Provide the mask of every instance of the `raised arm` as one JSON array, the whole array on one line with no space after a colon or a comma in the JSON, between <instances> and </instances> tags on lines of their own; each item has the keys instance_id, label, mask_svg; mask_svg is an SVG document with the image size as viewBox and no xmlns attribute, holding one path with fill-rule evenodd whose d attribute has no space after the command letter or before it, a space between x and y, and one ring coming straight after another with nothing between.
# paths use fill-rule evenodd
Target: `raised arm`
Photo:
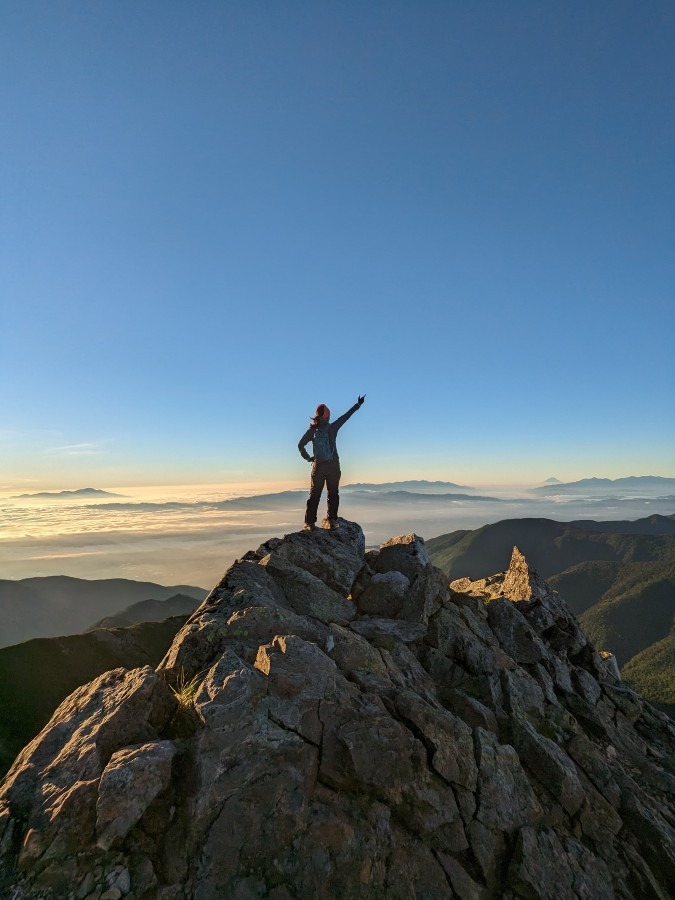
<instances>
[{"instance_id":1,"label":"raised arm","mask_svg":"<svg viewBox=\"0 0 675 900\"><path fill-rule=\"evenodd\" d=\"M335 431L339 430L342 426L362 405L365 399L365 395L358 397L357 403L341 416L332 423Z\"/></svg>"}]
</instances>

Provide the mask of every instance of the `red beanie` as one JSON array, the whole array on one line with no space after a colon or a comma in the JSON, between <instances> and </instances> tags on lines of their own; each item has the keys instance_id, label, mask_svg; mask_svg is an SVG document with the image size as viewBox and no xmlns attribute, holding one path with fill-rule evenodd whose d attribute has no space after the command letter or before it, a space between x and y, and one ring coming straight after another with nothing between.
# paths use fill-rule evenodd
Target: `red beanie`
<instances>
[{"instance_id":1,"label":"red beanie","mask_svg":"<svg viewBox=\"0 0 675 900\"><path fill-rule=\"evenodd\" d=\"M324 404L318 404L315 415L310 421L310 424L315 427L323 420L328 421L330 418L330 409Z\"/></svg>"}]
</instances>

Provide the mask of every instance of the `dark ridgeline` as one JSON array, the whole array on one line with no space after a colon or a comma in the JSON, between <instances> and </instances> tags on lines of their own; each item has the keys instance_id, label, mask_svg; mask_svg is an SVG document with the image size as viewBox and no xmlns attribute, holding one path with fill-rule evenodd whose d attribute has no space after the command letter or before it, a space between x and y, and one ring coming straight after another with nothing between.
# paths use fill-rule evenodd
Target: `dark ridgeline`
<instances>
[{"instance_id":1,"label":"dark ridgeline","mask_svg":"<svg viewBox=\"0 0 675 900\"><path fill-rule=\"evenodd\" d=\"M120 578L93 580L62 576L46 576L12 580L0 579L0 620L3 624L0 636L0 646L8 646L40 637L51 637L79 633L93 626L104 617L115 616L131 605L150 600L169 601L177 595L190 597L200 602L208 592L201 588L187 585L164 586L153 583ZM178 614L178 610L173 610L160 617Z\"/></svg>"}]
</instances>

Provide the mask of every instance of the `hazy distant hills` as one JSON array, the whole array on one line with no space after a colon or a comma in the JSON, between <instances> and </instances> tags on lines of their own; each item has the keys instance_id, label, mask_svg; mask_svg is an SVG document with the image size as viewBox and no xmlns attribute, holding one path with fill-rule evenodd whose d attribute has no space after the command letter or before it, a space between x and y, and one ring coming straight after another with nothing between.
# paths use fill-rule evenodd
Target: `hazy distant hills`
<instances>
[{"instance_id":1,"label":"hazy distant hills","mask_svg":"<svg viewBox=\"0 0 675 900\"><path fill-rule=\"evenodd\" d=\"M645 660L668 659L668 641L675 614L675 539L672 516L651 516L633 523L620 522L617 531L606 531L612 523L588 523L589 527L543 519L518 519L506 520L471 531L458 531L429 540L427 546L432 560L446 572L450 580L465 576L476 579L482 571L506 570L513 545L518 546L530 563L564 598L598 648L611 650L622 667L639 654L642 661L633 664L632 671L645 672ZM640 688L647 698L664 703L664 694L654 695ZM660 650L644 656L646 650L663 641L667 642ZM675 684L673 670L663 678ZM658 683L657 674L651 672L652 686Z\"/></svg>"},{"instance_id":2,"label":"hazy distant hills","mask_svg":"<svg viewBox=\"0 0 675 900\"><path fill-rule=\"evenodd\" d=\"M354 483L341 486L341 490L350 491L384 492L391 491L410 491L420 493L445 493L456 490L467 491L473 491L472 487L466 486L444 481L410 480L405 481L382 483Z\"/></svg>"},{"instance_id":3,"label":"hazy distant hills","mask_svg":"<svg viewBox=\"0 0 675 900\"><path fill-rule=\"evenodd\" d=\"M20 750L45 724L61 701L80 685L111 669L119 667L131 668L148 665L157 666L187 617L178 617L159 622L148 622L114 630L99 630L63 637L37 639L0 649L0 778L5 773Z\"/></svg>"},{"instance_id":4,"label":"hazy distant hills","mask_svg":"<svg viewBox=\"0 0 675 900\"><path fill-rule=\"evenodd\" d=\"M99 629L123 628L135 624L147 622L158 622L171 617L182 616L189 616L201 602L201 600L184 594L177 594L165 600L148 599L128 606L115 615L105 617L87 630L91 631Z\"/></svg>"},{"instance_id":5,"label":"hazy distant hills","mask_svg":"<svg viewBox=\"0 0 675 900\"><path fill-rule=\"evenodd\" d=\"M26 498L31 499L39 498L62 499L83 499L117 497L122 497L122 495L95 488L84 488L75 490L65 490L57 492L48 492L28 493L19 495L15 495L12 499L22 499Z\"/></svg>"},{"instance_id":6,"label":"hazy distant hills","mask_svg":"<svg viewBox=\"0 0 675 900\"><path fill-rule=\"evenodd\" d=\"M415 501L421 498L445 501L452 498L481 501L496 499L473 494L451 494L453 490L474 491L472 487L464 487L450 482L436 481L413 480L409 481L382 483L357 483L340 486L341 493L348 493L352 496L374 501L380 500L384 497L401 502ZM233 498L213 503L214 507L222 509L235 508L251 510L258 509L284 509L293 508L306 503L307 491L303 489L282 491L277 493Z\"/></svg>"},{"instance_id":7,"label":"hazy distant hills","mask_svg":"<svg viewBox=\"0 0 675 900\"><path fill-rule=\"evenodd\" d=\"M475 494L452 493L457 490L474 491L472 487L464 487L448 482L405 481L379 484L370 483L343 485L340 491L355 500L378 503L384 500L401 503L443 503L452 501L501 502L497 498ZM257 511L295 510L304 507L307 497L307 489L297 489L257 495L236 497L215 501L154 503L150 502L131 502L109 504L117 510L126 509L133 511L148 511L171 508L177 510L202 508L226 510ZM99 508L106 508L108 504L99 504Z\"/></svg>"},{"instance_id":8,"label":"hazy distant hills","mask_svg":"<svg viewBox=\"0 0 675 900\"><path fill-rule=\"evenodd\" d=\"M415 492L407 490L392 490L379 492L361 491L354 491L350 495L355 498L367 497L369 502L378 503L384 502L413 503L424 503L428 504L447 503L458 501L486 502L499 503L504 502L495 497L472 494L444 492L440 493L422 492Z\"/></svg>"},{"instance_id":9,"label":"hazy distant hills","mask_svg":"<svg viewBox=\"0 0 675 900\"><path fill-rule=\"evenodd\" d=\"M0 634L0 646L6 646L38 637L49 637L82 632L106 616L115 616L132 605L146 600L165 601L179 594L201 601L207 593L204 589L189 585L163 586L153 583L122 579L88 580L63 576L49 576L16 580L0 580L0 620L2 627Z\"/></svg>"},{"instance_id":10,"label":"hazy distant hills","mask_svg":"<svg viewBox=\"0 0 675 900\"><path fill-rule=\"evenodd\" d=\"M586 478L573 482L565 483L557 482L547 483L531 489L532 493L542 496L577 494L582 493L594 496L601 496L614 495L622 496L629 493L635 496L644 497L666 496L675 495L675 478L669 478L657 476L631 476L617 479L599 478Z\"/></svg>"}]
</instances>

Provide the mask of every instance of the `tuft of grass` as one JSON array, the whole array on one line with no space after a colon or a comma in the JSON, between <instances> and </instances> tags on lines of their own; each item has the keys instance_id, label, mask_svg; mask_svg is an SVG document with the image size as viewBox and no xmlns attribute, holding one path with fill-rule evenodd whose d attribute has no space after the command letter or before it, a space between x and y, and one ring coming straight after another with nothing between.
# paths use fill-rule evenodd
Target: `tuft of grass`
<instances>
[{"instance_id":1,"label":"tuft of grass","mask_svg":"<svg viewBox=\"0 0 675 900\"><path fill-rule=\"evenodd\" d=\"M560 737L560 731L556 724L549 719L544 718L539 721L538 730L541 735L558 744Z\"/></svg>"},{"instance_id":2,"label":"tuft of grass","mask_svg":"<svg viewBox=\"0 0 675 900\"><path fill-rule=\"evenodd\" d=\"M169 685L178 703L180 708L185 709L191 708L204 673L198 673L188 680L183 667L182 666L180 672L176 678L175 685Z\"/></svg>"}]
</instances>

